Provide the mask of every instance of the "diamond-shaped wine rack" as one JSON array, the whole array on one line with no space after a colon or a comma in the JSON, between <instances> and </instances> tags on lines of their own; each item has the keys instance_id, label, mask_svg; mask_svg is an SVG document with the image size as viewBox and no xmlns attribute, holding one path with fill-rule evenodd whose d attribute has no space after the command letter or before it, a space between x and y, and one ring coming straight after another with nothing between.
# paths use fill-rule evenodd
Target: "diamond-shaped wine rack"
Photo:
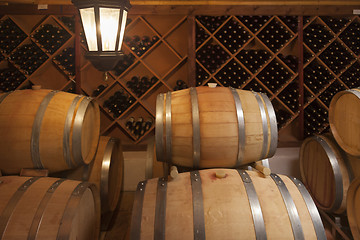
<instances>
[{"instance_id":1,"label":"diamond-shaped wine rack","mask_svg":"<svg viewBox=\"0 0 360 240\"><path fill-rule=\"evenodd\" d=\"M101 114L101 134L119 137L124 141L140 142L154 130L156 96L160 93L177 90L189 86L201 86L213 81L222 86L238 88L266 93L275 107L279 130L284 129L298 118L301 108L304 108L304 127L306 136L323 132L328 129L327 117L329 104L333 95L342 90L360 86L360 20L358 16L339 17L321 16L303 17L303 42L299 43L298 16L195 16L195 36L190 36L187 16L130 15L122 48L124 56L114 71L108 73L106 82L103 74L95 69L83 56L86 50L86 43L82 39L80 68L82 83L82 93L96 98L100 106ZM5 15L0 18L0 92L28 88L35 84L40 84L44 88L75 92L75 23L74 16L32 16L24 22L24 16ZM299 106L299 90L298 45L303 44L303 72L304 106ZM188 52L192 47L196 50L194 80L189 80L189 59ZM146 122L146 129L134 131L130 120L139 123ZM194 37L194 46L190 46L185 38Z\"/></svg>"}]
</instances>

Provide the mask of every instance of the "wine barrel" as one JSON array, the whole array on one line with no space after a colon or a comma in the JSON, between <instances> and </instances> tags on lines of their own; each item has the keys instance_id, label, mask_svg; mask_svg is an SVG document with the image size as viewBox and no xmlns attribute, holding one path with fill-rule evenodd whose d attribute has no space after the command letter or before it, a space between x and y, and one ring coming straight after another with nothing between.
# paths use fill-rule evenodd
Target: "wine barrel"
<instances>
[{"instance_id":1,"label":"wine barrel","mask_svg":"<svg viewBox=\"0 0 360 240\"><path fill-rule=\"evenodd\" d=\"M208 169L204 170L180 173L176 179L171 181L166 181L162 178L148 180L139 183L135 196L131 221L130 236L131 240L146 239L155 239L159 240L168 239L174 240L191 239L300 239L326 239L324 229L318 212L315 205L305 187L298 179L274 174L268 177L263 177L263 175L255 171L250 171L230 169Z\"/></svg>"},{"instance_id":2,"label":"wine barrel","mask_svg":"<svg viewBox=\"0 0 360 240\"><path fill-rule=\"evenodd\" d=\"M100 136L99 144L94 161L87 165L53 175L57 177L63 177L69 179L83 181L88 181L95 184L100 191L101 207L101 212L103 213L115 210L119 200L122 187L124 171L124 159L121 144L119 139L104 136Z\"/></svg>"},{"instance_id":3,"label":"wine barrel","mask_svg":"<svg viewBox=\"0 0 360 240\"><path fill-rule=\"evenodd\" d=\"M41 177L36 177L2 176L0 180L0 239L26 239L30 240L51 239L60 239L97 240L99 236L100 226L100 207L99 194L95 185L83 182L55 178Z\"/></svg>"},{"instance_id":4,"label":"wine barrel","mask_svg":"<svg viewBox=\"0 0 360 240\"><path fill-rule=\"evenodd\" d=\"M343 152L334 139L331 134L327 134L320 136L314 136L306 139L302 144L300 151L300 170L303 182L307 187L314 200L319 208L325 211L340 214L346 210L346 198L348 189L355 172L357 176L360 171L352 168L350 161L354 161Z\"/></svg>"},{"instance_id":5,"label":"wine barrel","mask_svg":"<svg viewBox=\"0 0 360 240\"><path fill-rule=\"evenodd\" d=\"M73 168L82 164L88 164L93 160L99 140L100 128L100 118L98 104L90 98L65 92L48 90L18 90L0 95L0 168L4 174L18 174L22 168L29 168L48 169L50 173Z\"/></svg>"},{"instance_id":6,"label":"wine barrel","mask_svg":"<svg viewBox=\"0 0 360 240\"><path fill-rule=\"evenodd\" d=\"M88 181L96 184L99 189L100 189L101 205L102 212L113 211L116 207L119 201L122 186L124 171L124 161L122 149L119 139L101 136L97 153L94 162L90 166L89 176Z\"/></svg>"},{"instance_id":7,"label":"wine barrel","mask_svg":"<svg viewBox=\"0 0 360 240\"><path fill-rule=\"evenodd\" d=\"M236 167L273 156L277 146L277 126L275 113L272 104L266 95L249 91L220 87L213 88L207 87L196 87L158 95L156 105L156 143L157 161L167 162L173 165L196 168L231 167Z\"/></svg>"},{"instance_id":8,"label":"wine barrel","mask_svg":"<svg viewBox=\"0 0 360 240\"><path fill-rule=\"evenodd\" d=\"M336 141L344 151L354 156L360 157L360 126L359 122L360 116L360 89L352 89L339 92L332 98L329 108L329 120L331 131Z\"/></svg>"},{"instance_id":9,"label":"wine barrel","mask_svg":"<svg viewBox=\"0 0 360 240\"><path fill-rule=\"evenodd\" d=\"M360 177L357 177L351 184L348 190L347 203L347 213L349 225L354 239L360 239L360 204L359 206L360 200Z\"/></svg>"}]
</instances>

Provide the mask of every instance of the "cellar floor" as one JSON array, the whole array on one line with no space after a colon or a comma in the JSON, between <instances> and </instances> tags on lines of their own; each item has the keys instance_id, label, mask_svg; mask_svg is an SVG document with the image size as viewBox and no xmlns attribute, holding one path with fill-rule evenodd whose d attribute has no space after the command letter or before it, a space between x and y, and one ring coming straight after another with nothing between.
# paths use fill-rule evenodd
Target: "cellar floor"
<instances>
[{"instance_id":1,"label":"cellar floor","mask_svg":"<svg viewBox=\"0 0 360 240\"><path fill-rule=\"evenodd\" d=\"M110 216L106 216L106 220L110 220L109 225L108 223L107 231L102 231L100 235L100 240L129 240L129 233L131 214L134 198L135 192L123 192L117 210Z\"/></svg>"}]
</instances>

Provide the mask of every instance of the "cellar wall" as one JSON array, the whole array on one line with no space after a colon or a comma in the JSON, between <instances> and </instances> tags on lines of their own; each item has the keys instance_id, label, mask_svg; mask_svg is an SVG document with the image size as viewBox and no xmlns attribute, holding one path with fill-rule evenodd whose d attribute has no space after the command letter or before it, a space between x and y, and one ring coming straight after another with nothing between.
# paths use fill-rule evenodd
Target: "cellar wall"
<instances>
[{"instance_id":1,"label":"cellar wall","mask_svg":"<svg viewBox=\"0 0 360 240\"><path fill-rule=\"evenodd\" d=\"M80 93L94 97L99 102L101 113L101 134L120 138L127 145L147 143L154 136L155 105L156 97L159 93L177 90L185 87L205 85L210 82L215 82L221 86L228 86L265 93L271 99L277 114L280 146L298 146L303 137L328 131L327 113L330 98L338 91L359 86L359 32L360 20L357 15L331 16L294 16L272 15L253 16L241 15L223 15L219 16L173 14L169 15L141 14L130 14L123 46L124 58L114 71L109 72L105 80L104 74L95 69L85 57L86 47L81 29L77 31L75 25L80 26L73 14L63 15L58 13L49 15L4 14L1 18L1 91L29 88L36 83L45 88L75 92L76 81L80 87ZM140 120L148 123L141 132L129 128L128 120ZM107 100L120 97L122 102L116 106ZM148 78L148 81L132 84L137 79ZM75 63L75 55L80 57L79 63ZM80 47L75 47L78 40ZM51 39L57 39L52 44Z\"/></svg>"}]
</instances>

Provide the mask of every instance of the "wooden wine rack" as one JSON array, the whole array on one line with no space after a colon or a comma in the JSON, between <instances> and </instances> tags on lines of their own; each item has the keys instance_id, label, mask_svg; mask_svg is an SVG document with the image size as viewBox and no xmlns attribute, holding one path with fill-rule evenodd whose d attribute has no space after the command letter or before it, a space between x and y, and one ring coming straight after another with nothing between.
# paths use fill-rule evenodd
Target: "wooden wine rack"
<instances>
[{"instance_id":1,"label":"wooden wine rack","mask_svg":"<svg viewBox=\"0 0 360 240\"><path fill-rule=\"evenodd\" d=\"M75 24L74 15L2 15L0 25L9 18L24 34L21 41L0 54L0 69L11 69L24 75L23 81L16 89L30 88L34 84L39 84L46 88L75 92L75 81L81 80L81 94L92 96L99 102L101 113L101 134L117 137L126 143L139 143L153 135L154 124L143 136L137 138L127 129L125 123L131 117L139 117L155 119L155 104L157 94L174 90L177 80L182 80L189 86L205 85L210 82L215 82L222 86L232 86L228 83L236 80L238 88L266 93L271 100L277 113L280 134L288 129L298 129L297 139L328 130L327 112L331 96L337 91L360 86L360 54L359 47L347 40L346 36L353 35L359 36L359 32L354 30L360 22L359 16L332 17L314 16L310 17L286 16L264 16L263 21L252 25L249 16L217 16L213 22L212 16L171 15L130 15L125 37L157 36L158 40L142 54L137 54L128 44L123 44L124 59L117 69L108 73L108 79L104 81L104 73L97 71L84 56L86 49L83 40L76 54L80 59L76 69L77 75L71 75L52 60L66 49L75 47L81 37L75 33ZM24 45L34 43L46 56L46 60L30 74L12 60L11 56ZM68 36L61 46L53 52L49 52L34 40L34 35L44 24L49 24L65 31ZM102 104L119 89L135 99L129 107L116 118ZM126 84L134 76L156 77L158 81L138 97ZM252 50L259 50L268 52L268 58L257 69L243 61L242 56ZM321 87L313 88L309 83L306 74L313 65L319 66L328 77L328 81L322 81ZM319 47L311 45L308 38L316 37L311 29L315 26L321 26L330 36L329 41ZM288 33L280 42L278 46L270 46L262 35L266 32L271 32L277 26ZM337 69L326 61L326 55L330 55L335 47L350 59L346 64L340 64ZM288 75L276 85L270 84L264 80L273 67L279 72L287 71ZM239 39L240 44L235 46L231 41L224 41L224 37L236 27L244 32ZM207 65L203 58L214 51L219 57ZM290 55L297 56L298 66L289 65L285 58ZM94 91L100 85L104 85L105 89L94 96ZM315 129L305 128L308 122L317 124ZM342 19L341 24L335 25L333 20ZM228 82L224 84L224 76L230 77ZM237 35L232 33L233 39Z\"/></svg>"}]
</instances>

